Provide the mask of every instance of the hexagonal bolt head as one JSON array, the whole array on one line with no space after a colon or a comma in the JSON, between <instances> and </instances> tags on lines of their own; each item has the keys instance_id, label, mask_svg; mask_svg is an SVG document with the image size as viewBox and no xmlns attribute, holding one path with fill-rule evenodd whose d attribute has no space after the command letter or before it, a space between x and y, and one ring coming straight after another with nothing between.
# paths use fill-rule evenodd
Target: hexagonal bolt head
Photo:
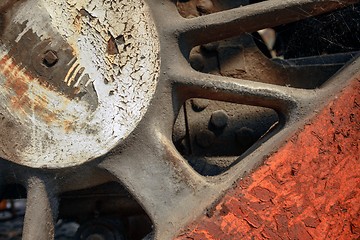
<instances>
[{"instance_id":1,"label":"hexagonal bolt head","mask_svg":"<svg viewBox=\"0 0 360 240\"><path fill-rule=\"evenodd\" d=\"M214 142L216 137L214 133L208 130L203 130L196 134L196 140L197 144L201 147L206 148L210 147Z\"/></svg>"},{"instance_id":2,"label":"hexagonal bolt head","mask_svg":"<svg viewBox=\"0 0 360 240\"><path fill-rule=\"evenodd\" d=\"M57 55L55 51L49 50L45 53L43 60L43 64L47 67L53 67L58 61L59 60Z\"/></svg>"},{"instance_id":3,"label":"hexagonal bolt head","mask_svg":"<svg viewBox=\"0 0 360 240\"><path fill-rule=\"evenodd\" d=\"M228 124L229 117L225 111L223 110L219 110L212 113L210 121L213 126L220 129L226 127Z\"/></svg>"},{"instance_id":4,"label":"hexagonal bolt head","mask_svg":"<svg viewBox=\"0 0 360 240\"><path fill-rule=\"evenodd\" d=\"M191 66L194 70L202 72L201 71L204 69L205 65L205 60L203 56L199 53L195 52L196 53L191 53L190 58L189 56L189 61Z\"/></svg>"},{"instance_id":5,"label":"hexagonal bolt head","mask_svg":"<svg viewBox=\"0 0 360 240\"><path fill-rule=\"evenodd\" d=\"M235 134L236 134L236 138L237 142L245 146L250 146L254 143L256 139L255 138L255 134L253 129L247 127L243 127L238 130L237 130Z\"/></svg>"}]
</instances>

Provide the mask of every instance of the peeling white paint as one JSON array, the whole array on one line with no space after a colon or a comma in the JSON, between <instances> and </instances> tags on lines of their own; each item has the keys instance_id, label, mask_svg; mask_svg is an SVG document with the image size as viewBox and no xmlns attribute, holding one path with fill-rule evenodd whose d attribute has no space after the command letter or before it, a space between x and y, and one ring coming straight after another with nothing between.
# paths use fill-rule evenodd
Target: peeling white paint
<instances>
[{"instance_id":1,"label":"peeling white paint","mask_svg":"<svg viewBox=\"0 0 360 240\"><path fill-rule=\"evenodd\" d=\"M77 56L77 60L73 59L70 63L71 68L63 83L75 87L81 84L70 77L71 70L85 68L83 75L88 74L90 79L88 84L92 82L98 98L98 107L93 111L88 102L77 100L69 100L64 96L45 88L34 79L28 79L21 68L14 68L5 74L4 66L0 66L0 112L19 125L23 130L17 140L17 145L2 142L0 147L4 149L0 156L26 166L56 168L78 165L102 155L106 153L132 132L146 112L155 91L159 73L160 61L158 57L159 43L156 30L148 8L144 1L138 0L107 1L103 0L59 0L55 1L35 0L28 0L23 3L13 19L14 23L26 25L23 33L19 35L17 41L30 29L43 40L48 39L53 33L58 32L72 47ZM35 112L36 104L31 107L25 106L15 111L9 102L15 92L6 86L9 76L16 78L16 74L24 74L20 77L30 83L26 93L31 103L44 102L48 110L57 117L48 122ZM109 39L120 36L125 40L124 44L118 44L119 54L110 55L107 51ZM0 45L0 57L3 58L8 53ZM65 123L72 127L64 128Z\"/></svg>"}]
</instances>

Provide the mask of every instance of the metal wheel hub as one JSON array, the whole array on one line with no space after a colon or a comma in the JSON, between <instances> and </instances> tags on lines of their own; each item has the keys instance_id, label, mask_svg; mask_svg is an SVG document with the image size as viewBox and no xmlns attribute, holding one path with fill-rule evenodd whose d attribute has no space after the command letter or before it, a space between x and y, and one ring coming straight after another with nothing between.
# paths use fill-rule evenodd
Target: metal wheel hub
<instances>
[{"instance_id":1,"label":"metal wheel hub","mask_svg":"<svg viewBox=\"0 0 360 240\"><path fill-rule=\"evenodd\" d=\"M0 135L1 157L22 165L33 167L59 168L77 165L105 154L133 131L147 110L156 88L160 65L159 54L159 42L153 21L146 4L140 0L116 1L52 1L30 0L28 1L6 1L0 4L5 13L1 15L0 44L0 98L1 126L3 130Z\"/></svg>"}]
</instances>

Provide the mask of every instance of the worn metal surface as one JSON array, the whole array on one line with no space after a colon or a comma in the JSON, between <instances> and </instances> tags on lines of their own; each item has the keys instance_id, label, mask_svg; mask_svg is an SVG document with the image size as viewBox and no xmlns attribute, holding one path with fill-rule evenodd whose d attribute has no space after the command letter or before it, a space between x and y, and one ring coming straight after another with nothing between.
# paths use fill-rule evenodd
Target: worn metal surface
<instances>
[{"instance_id":1,"label":"worn metal surface","mask_svg":"<svg viewBox=\"0 0 360 240\"><path fill-rule=\"evenodd\" d=\"M192 19L184 19L178 12L174 2L165 0L129 1L25 1L7 1L1 3L1 89L1 111L4 116L2 123L5 130L0 135L2 149L0 167L0 193L9 183L17 183L26 187L29 194L36 194L35 198L29 197L27 215L24 230L24 237L36 233L36 239L52 239L54 235L49 235L57 209L57 199L65 192L88 188L115 180L122 183L140 204L153 222L155 239L171 239L185 226L198 216L238 179L261 164L266 156L277 149L313 112L321 109L328 98L341 89L359 72L360 62L354 59L331 79L317 89L296 88L259 79L255 81L212 75L195 71L188 62L191 49L198 44L237 36L243 33L294 21L330 11L359 1L267 1L223 12ZM177 151L172 141L173 126L181 108L186 100L200 98L270 108L277 112L280 121L276 131L256 143L241 156L238 163L224 173L214 177L200 176ZM89 74L89 90L82 85L79 91L87 94L80 97L75 94L71 85L83 73ZM38 103L44 103L43 96L48 96L46 104L34 116ZM66 128L61 124L63 120L70 120L70 127ZM23 51L25 45L35 46L35 50ZM53 46L46 40L54 35ZM43 226L44 231L36 231L38 225ZM66 108L60 107L63 102L68 103ZM35 204L40 198L43 206ZM124 64L120 72L117 64ZM29 184L35 179L40 184ZM84 67L81 74L74 73ZM132 43L126 48L128 40ZM37 57L31 57L35 51Z\"/></svg>"},{"instance_id":2,"label":"worn metal surface","mask_svg":"<svg viewBox=\"0 0 360 240\"><path fill-rule=\"evenodd\" d=\"M155 91L160 66L158 36L146 3L139 1L105 2L101 1L48 1L29 0L25 1L8 1L2 8L2 30L0 46L1 112L2 116L1 157L20 164L32 167L56 168L77 165L105 154L122 140L130 134L145 113Z\"/></svg>"},{"instance_id":3,"label":"worn metal surface","mask_svg":"<svg viewBox=\"0 0 360 240\"><path fill-rule=\"evenodd\" d=\"M351 84L339 94L334 95L330 103L282 146L277 152L267 158L264 165L245 178L238 181L213 208L208 211L207 215L193 223L178 239L325 239L358 239L360 235L360 179L358 174L360 170L360 151L359 147L360 131L360 74L357 74Z\"/></svg>"},{"instance_id":4,"label":"worn metal surface","mask_svg":"<svg viewBox=\"0 0 360 240\"><path fill-rule=\"evenodd\" d=\"M260 4L254 4L229 10L225 13L219 14L215 13L211 16L204 16L201 18L190 19L180 27L184 33L186 39L194 46L219 40L221 40L238 35L241 33L251 33L265 28L277 26L316 15L335 10L353 3L357 3L359 1L336 1L322 0L318 1L308 0L290 0L285 2L271 1L265 1ZM191 38L190 35L195 34L196 33L197 38ZM210 32L215 32L218 34L207 34Z\"/></svg>"}]
</instances>

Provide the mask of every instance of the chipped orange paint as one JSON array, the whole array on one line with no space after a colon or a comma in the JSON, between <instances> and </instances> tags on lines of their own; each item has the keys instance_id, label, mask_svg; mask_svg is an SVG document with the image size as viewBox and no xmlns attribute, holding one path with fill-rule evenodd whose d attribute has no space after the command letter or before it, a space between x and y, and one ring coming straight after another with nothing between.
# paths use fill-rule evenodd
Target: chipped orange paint
<instances>
[{"instance_id":1,"label":"chipped orange paint","mask_svg":"<svg viewBox=\"0 0 360 240\"><path fill-rule=\"evenodd\" d=\"M203 239L296 239L360 239L360 152L359 148L360 136L360 78L356 78L335 100L330 103L308 124L291 138L275 153L266 160L265 164L244 179L239 181L234 189L231 189L215 207L209 217L203 217L189 226L177 239Z\"/></svg>"}]
</instances>

